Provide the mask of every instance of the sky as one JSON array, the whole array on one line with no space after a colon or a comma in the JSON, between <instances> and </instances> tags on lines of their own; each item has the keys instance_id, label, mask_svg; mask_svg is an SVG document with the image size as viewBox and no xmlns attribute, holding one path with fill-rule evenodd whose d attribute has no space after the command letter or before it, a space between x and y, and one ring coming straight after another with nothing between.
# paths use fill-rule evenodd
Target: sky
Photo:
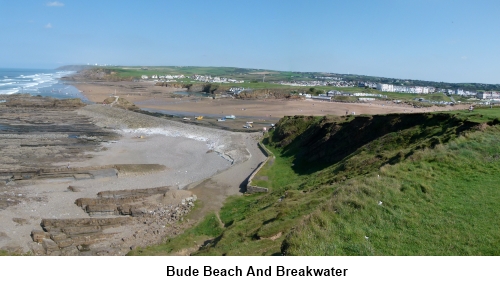
<instances>
[{"instance_id":1,"label":"sky","mask_svg":"<svg viewBox=\"0 0 500 286\"><path fill-rule=\"evenodd\" d=\"M0 0L0 68L53 68L69 64L94 64L156 66L222 66L290 71L337 73L450 82L500 83L500 3L496 0L369 0L365 1L353 0L256 0L252 1L238 0L152 0L138 1L70 0L48 1L26 0Z\"/></svg>"}]
</instances>

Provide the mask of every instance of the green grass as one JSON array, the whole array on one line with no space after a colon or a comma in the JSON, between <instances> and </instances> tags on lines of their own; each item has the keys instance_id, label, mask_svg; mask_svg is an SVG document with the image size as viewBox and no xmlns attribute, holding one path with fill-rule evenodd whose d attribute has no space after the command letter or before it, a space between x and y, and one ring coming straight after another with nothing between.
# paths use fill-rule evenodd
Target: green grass
<instances>
[{"instance_id":1,"label":"green grass","mask_svg":"<svg viewBox=\"0 0 500 286\"><path fill-rule=\"evenodd\" d=\"M8 252L4 250L0 250L0 256L10 256L12 255Z\"/></svg>"},{"instance_id":2,"label":"green grass","mask_svg":"<svg viewBox=\"0 0 500 286\"><path fill-rule=\"evenodd\" d=\"M272 189L270 190L276 189L283 185L292 180L297 180L298 174L293 171L289 166L293 163L293 158L287 157L283 157L279 156L275 158L276 159L271 158L266 165L263 166L256 175L257 178L265 176L269 179L265 181L259 180L252 181L255 186L267 187ZM269 149L273 153L278 151L278 150L270 146Z\"/></svg>"},{"instance_id":3,"label":"green grass","mask_svg":"<svg viewBox=\"0 0 500 286\"><path fill-rule=\"evenodd\" d=\"M444 112L446 113L455 115L457 118L464 119L475 122L480 123L484 123L488 122L493 121L497 122L500 118L500 107L496 107L492 108L488 107L476 107L472 113L467 110L463 110Z\"/></svg>"},{"instance_id":4,"label":"green grass","mask_svg":"<svg viewBox=\"0 0 500 286\"><path fill-rule=\"evenodd\" d=\"M415 122L413 126L402 130L397 133L391 132L370 141L335 163L306 175L301 175L298 157L300 147L295 145L304 140L300 135L286 144L287 148L268 146L276 156L275 163L262 169L258 175L269 177L270 193L240 198L230 198L221 211L221 218L227 227L218 241L197 253L205 255L270 255L284 253L290 255L499 255L500 222L494 218L500 214L500 194L495 188L500 182L494 175L500 170L500 146L494 143L500 141L500 129L495 125L482 132L474 128L465 131L466 122L490 122L499 116L499 110L475 110L477 114L455 113L455 117L429 116L426 122ZM350 128L356 124L356 118L350 118ZM297 126L296 121L288 119L291 126ZM298 128L302 134L312 136L308 132ZM268 239L274 236L280 236L274 240Z\"/></svg>"},{"instance_id":5,"label":"green grass","mask_svg":"<svg viewBox=\"0 0 500 286\"><path fill-rule=\"evenodd\" d=\"M31 251L29 251L25 253L17 253L11 252L4 250L0 250L0 256L31 256L33 255Z\"/></svg>"},{"instance_id":6,"label":"green grass","mask_svg":"<svg viewBox=\"0 0 500 286\"><path fill-rule=\"evenodd\" d=\"M380 178L374 175L349 180L337 189L339 195L333 197L310 217L304 220L298 228L292 232L287 242L287 254L294 255L500 255L500 222L497 218L500 213L500 194L497 190L500 180L497 175L500 170L500 148L497 144L500 130L496 127L486 133L480 132L456 139L448 145L415 153L410 159L396 165L383 167L379 172Z\"/></svg>"},{"instance_id":7,"label":"green grass","mask_svg":"<svg viewBox=\"0 0 500 286\"><path fill-rule=\"evenodd\" d=\"M289 72L285 72L266 70L229 67L207 67L185 66L155 66L137 67L131 66L125 67L122 66L118 67L105 67L107 68L98 67L101 69L116 73L118 77L125 79L134 78L139 78L143 75L151 76L152 75L166 75L164 74L192 76L196 74L226 77L248 81L262 82L263 78L263 75L257 73L268 72L264 80L268 81L295 80L311 80L313 73Z\"/></svg>"},{"instance_id":8,"label":"green grass","mask_svg":"<svg viewBox=\"0 0 500 286\"><path fill-rule=\"evenodd\" d=\"M137 248L126 255L142 256L163 255L169 255L187 248L200 246L205 241L218 236L222 233L222 226L214 213L210 213L201 221L198 224L179 235L168 239L164 244L149 246L145 248Z\"/></svg>"},{"instance_id":9,"label":"green grass","mask_svg":"<svg viewBox=\"0 0 500 286\"><path fill-rule=\"evenodd\" d=\"M303 194L295 191L288 191L287 196L288 200L283 204L278 202L280 194L284 194L284 192L275 192L272 194L257 194L241 197L235 197L229 198L220 212L220 217L226 227L224 232L216 243L209 244L211 246L200 250L195 254L202 255L279 255L281 242L285 237L283 234L299 222L302 215L309 213L314 209L315 201L309 202L303 198Z\"/></svg>"}]
</instances>

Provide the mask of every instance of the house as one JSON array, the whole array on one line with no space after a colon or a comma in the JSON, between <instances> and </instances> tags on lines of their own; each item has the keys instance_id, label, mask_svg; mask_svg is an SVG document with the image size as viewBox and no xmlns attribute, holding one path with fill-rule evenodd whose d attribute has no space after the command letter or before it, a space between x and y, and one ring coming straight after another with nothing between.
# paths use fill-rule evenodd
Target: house
<instances>
[{"instance_id":1,"label":"house","mask_svg":"<svg viewBox=\"0 0 500 286\"><path fill-rule=\"evenodd\" d=\"M343 94L339 91L335 90L331 90L327 92L327 95L330 96L340 95Z\"/></svg>"}]
</instances>

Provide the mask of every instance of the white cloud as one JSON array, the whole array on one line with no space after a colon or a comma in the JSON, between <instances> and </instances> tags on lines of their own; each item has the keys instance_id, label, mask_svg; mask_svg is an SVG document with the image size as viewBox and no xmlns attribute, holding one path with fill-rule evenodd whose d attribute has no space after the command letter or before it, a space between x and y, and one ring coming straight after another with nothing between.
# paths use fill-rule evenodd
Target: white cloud
<instances>
[{"instance_id":1,"label":"white cloud","mask_svg":"<svg viewBox=\"0 0 500 286\"><path fill-rule=\"evenodd\" d=\"M469 58L466 56L462 56L461 58L462 60L466 60Z\"/></svg>"},{"instance_id":2,"label":"white cloud","mask_svg":"<svg viewBox=\"0 0 500 286\"><path fill-rule=\"evenodd\" d=\"M52 28L52 27L51 23L49 23L45 25L45 28L49 29Z\"/></svg>"},{"instance_id":3,"label":"white cloud","mask_svg":"<svg viewBox=\"0 0 500 286\"><path fill-rule=\"evenodd\" d=\"M53 2L49 2L48 1L47 6L52 7L60 7L64 6L64 3L58 2L59 1L55 1Z\"/></svg>"}]
</instances>

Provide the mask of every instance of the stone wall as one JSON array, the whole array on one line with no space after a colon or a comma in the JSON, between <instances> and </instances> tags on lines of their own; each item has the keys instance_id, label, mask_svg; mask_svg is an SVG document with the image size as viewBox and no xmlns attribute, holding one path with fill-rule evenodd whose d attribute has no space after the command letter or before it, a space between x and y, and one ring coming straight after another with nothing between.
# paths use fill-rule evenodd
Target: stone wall
<instances>
[{"instance_id":1,"label":"stone wall","mask_svg":"<svg viewBox=\"0 0 500 286\"><path fill-rule=\"evenodd\" d=\"M252 185L252 181L254 177L260 170L269 160L271 157L274 158L274 156L261 142L257 142L259 147L264 153L267 157L265 161L260 164L254 171L251 175L248 181L248 183L246 189L246 193L251 194L251 193L264 192L268 192L268 188L261 187L255 186Z\"/></svg>"}]
</instances>

